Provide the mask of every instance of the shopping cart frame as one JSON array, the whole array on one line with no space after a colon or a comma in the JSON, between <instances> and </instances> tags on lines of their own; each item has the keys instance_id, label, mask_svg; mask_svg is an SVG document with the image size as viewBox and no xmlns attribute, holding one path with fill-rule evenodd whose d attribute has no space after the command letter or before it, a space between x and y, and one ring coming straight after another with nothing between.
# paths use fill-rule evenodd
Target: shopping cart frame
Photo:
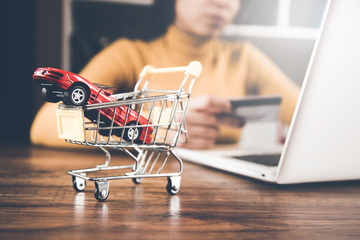
<instances>
[{"instance_id":1,"label":"shopping cart frame","mask_svg":"<svg viewBox=\"0 0 360 240\"><path fill-rule=\"evenodd\" d=\"M99 201L105 201L109 195L109 184L110 180L130 179L137 184L141 183L143 178L166 177L168 181L166 189L169 194L175 194L179 192L183 167L183 161L172 151L179 141L187 142L188 136L185 119L185 115L191 91L196 80L199 76L202 68L199 62L195 61L184 67L164 68L155 68L151 66L145 66L140 75L139 79L132 92L110 95L118 101L85 105L80 107L71 106L60 104L57 113L58 132L60 137L70 143L96 147L102 150L106 156L105 163L91 168L71 170L67 173L72 176L73 188L79 192L84 191L87 181L93 181L95 185L94 197ZM185 77L177 90L154 90L148 88L151 78L158 74L169 73L184 72ZM121 151L134 160L134 164L110 166L111 160L111 155L108 149L113 149ZM126 169L131 169L121 175L102 176L96 177L88 176L89 173ZM137 141L133 139L129 141L124 140L124 134L131 131L145 132L143 141ZM62 117L69 117L68 113L75 113L77 117L74 124L70 124L71 128L64 133L64 129L70 126L62 121ZM178 171L163 171L169 159L175 159L178 164ZM119 108L126 113L123 126L116 122L117 115ZM136 124L133 120L132 125L127 125L127 118L136 110L138 114ZM113 113L110 121L106 120L109 125L104 125L104 116L105 109ZM140 116L146 113L148 118L146 123L140 124ZM86 118L88 112L96 112L91 121ZM145 143L145 139L149 133L153 140L149 143ZM73 125L77 125L77 130L74 130ZM112 135L116 132L117 136Z\"/></svg>"}]
</instances>

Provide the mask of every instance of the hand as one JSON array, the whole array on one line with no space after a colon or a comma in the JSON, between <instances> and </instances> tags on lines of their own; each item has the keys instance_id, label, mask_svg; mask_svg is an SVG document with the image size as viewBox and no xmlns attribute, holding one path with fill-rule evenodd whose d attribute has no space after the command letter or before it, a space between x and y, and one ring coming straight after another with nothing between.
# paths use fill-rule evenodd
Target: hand
<instances>
[{"instance_id":1,"label":"hand","mask_svg":"<svg viewBox=\"0 0 360 240\"><path fill-rule=\"evenodd\" d=\"M229 113L231 110L231 105L229 100L211 96L202 96L194 98L190 98L185 118L186 120L188 135L188 143L179 143L178 146L183 148L198 149L211 148L214 144L219 132L219 122L216 116L220 113Z\"/></svg>"}]
</instances>

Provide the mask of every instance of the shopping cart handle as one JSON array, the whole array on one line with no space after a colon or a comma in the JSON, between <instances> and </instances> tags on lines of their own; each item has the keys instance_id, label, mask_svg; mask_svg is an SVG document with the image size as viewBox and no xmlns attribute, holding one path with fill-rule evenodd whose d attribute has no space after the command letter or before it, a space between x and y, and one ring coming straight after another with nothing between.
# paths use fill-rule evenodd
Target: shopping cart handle
<instances>
[{"instance_id":1,"label":"shopping cart handle","mask_svg":"<svg viewBox=\"0 0 360 240\"><path fill-rule=\"evenodd\" d=\"M202 71L202 64L198 61L192 61L192 63L191 61L187 67L187 70L185 72L186 76L187 74L197 78L199 78L200 75Z\"/></svg>"},{"instance_id":2,"label":"shopping cart handle","mask_svg":"<svg viewBox=\"0 0 360 240\"><path fill-rule=\"evenodd\" d=\"M161 68L154 68L153 66L149 65L145 66L141 72L139 76L140 78L149 77L154 74L164 73L177 72L184 72L184 74L187 74L197 78L199 77L202 70L202 66L200 62L196 61L193 61L189 63L188 66L181 67Z\"/></svg>"}]
</instances>

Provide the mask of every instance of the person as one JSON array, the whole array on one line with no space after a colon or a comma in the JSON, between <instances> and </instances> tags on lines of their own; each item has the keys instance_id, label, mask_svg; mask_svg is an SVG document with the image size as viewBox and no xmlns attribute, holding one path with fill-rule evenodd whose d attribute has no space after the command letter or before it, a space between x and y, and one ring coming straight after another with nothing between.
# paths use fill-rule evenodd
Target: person
<instances>
[{"instance_id":1,"label":"person","mask_svg":"<svg viewBox=\"0 0 360 240\"><path fill-rule=\"evenodd\" d=\"M264 54L249 42L226 42L218 39L226 25L231 22L240 8L241 0L175 0L175 19L165 35L148 42L138 40L118 39L95 56L79 74L92 82L118 87L120 89L131 89L135 84L139 74L145 65L152 65L156 67L165 67L184 66L194 59L202 62L203 70L193 89L186 115L186 120L189 136L188 143L177 145L188 148L197 149L212 147L219 139L234 139L226 128L221 127L221 123L216 116L222 112L231 112L230 98L254 94L264 95L269 94L281 94L283 98L280 110L280 119L286 124L290 123L299 93L298 87ZM57 138L55 115L56 104L46 103L37 114L31 129L31 143L51 146L65 146L65 141ZM169 81L154 83L160 86L170 86L175 84Z\"/></svg>"}]
</instances>

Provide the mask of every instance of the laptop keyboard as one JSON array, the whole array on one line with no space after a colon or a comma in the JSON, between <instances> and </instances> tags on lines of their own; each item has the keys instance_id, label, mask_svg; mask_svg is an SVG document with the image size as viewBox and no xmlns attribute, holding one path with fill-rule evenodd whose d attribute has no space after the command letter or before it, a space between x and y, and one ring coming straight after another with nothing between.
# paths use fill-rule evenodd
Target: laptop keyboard
<instances>
[{"instance_id":1,"label":"laptop keyboard","mask_svg":"<svg viewBox=\"0 0 360 240\"><path fill-rule=\"evenodd\" d=\"M251 155L237 156L233 156L233 158L246 161L264 165L267 166L277 166L279 162L281 154L266 154L264 155Z\"/></svg>"}]
</instances>

